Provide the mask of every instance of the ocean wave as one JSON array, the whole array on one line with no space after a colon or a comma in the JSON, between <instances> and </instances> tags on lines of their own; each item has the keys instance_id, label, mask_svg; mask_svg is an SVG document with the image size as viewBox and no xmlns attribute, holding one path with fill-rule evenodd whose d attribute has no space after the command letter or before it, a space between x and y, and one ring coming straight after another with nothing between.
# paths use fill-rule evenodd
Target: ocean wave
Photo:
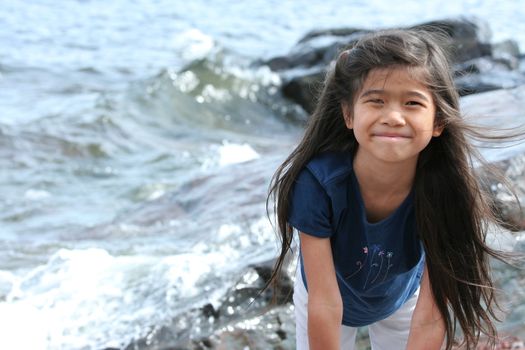
<instances>
[{"instance_id":1,"label":"ocean wave","mask_svg":"<svg viewBox=\"0 0 525 350\"><path fill-rule=\"evenodd\" d=\"M269 255L251 252L251 258L242 251L253 246L254 241L248 240L241 246L233 246L227 242L242 235L243 228L232 225L223 225L218 230L215 250L211 251L207 245L198 245L186 252L174 253L166 255L114 255L101 248L71 249L61 249L52 255L47 262L18 277L9 273L8 280L10 289L0 307L0 323L3 331L15 336L3 339L5 347L15 348L22 343L34 349L98 349L111 346L121 347L136 339L144 338L155 327L170 324L171 320L193 308L209 303L216 304L237 277L244 264L231 264L243 257L243 262L249 260L256 261ZM28 328L36 332L29 345L19 338ZM255 222L252 226L254 236L263 228ZM232 275L230 279L223 276Z\"/></svg>"},{"instance_id":2,"label":"ocean wave","mask_svg":"<svg viewBox=\"0 0 525 350\"><path fill-rule=\"evenodd\" d=\"M175 314L188 306L183 301L196 296L202 288L201 284L210 273L210 266L223 266L227 257L216 254L208 254L204 256L196 254L186 254L163 257L145 256L113 256L103 249L92 248L71 250L63 249L56 252L45 265L39 266L15 282L11 292L7 295L5 303L0 303L1 314L0 323L4 325L2 329L11 334L23 334L27 329L24 320L34 323L32 330L38 330L41 336L35 348L97 349L112 345L116 340L124 344L143 335L151 325L167 323ZM6 347L17 348L16 343L8 345L4 343ZM11 317L16 321L10 323Z\"/></svg>"},{"instance_id":3,"label":"ocean wave","mask_svg":"<svg viewBox=\"0 0 525 350\"><path fill-rule=\"evenodd\" d=\"M224 132L254 135L270 135L276 132L283 133L288 127L289 121L283 121L283 116L296 108L280 95L280 78L266 67L253 68L236 61L224 53L220 52L215 55L193 61L182 69L166 69L150 79L132 87L130 99L134 100L141 112L135 117L143 120L147 115L149 123L155 123L160 127L184 128L188 131L196 128L201 133L212 130L216 133Z\"/></svg>"}]
</instances>

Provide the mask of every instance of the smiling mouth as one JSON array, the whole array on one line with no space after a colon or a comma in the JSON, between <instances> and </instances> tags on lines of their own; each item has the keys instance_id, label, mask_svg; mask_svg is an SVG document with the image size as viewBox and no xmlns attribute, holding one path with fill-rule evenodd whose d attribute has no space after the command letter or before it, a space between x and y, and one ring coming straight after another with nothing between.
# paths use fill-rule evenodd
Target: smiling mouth
<instances>
[{"instance_id":1,"label":"smiling mouth","mask_svg":"<svg viewBox=\"0 0 525 350\"><path fill-rule=\"evenodd\" d=\"M371 136L377 137L391 139L406 139L410 138L409 136L397 134L385 133L377 133L379 134L374 134Z\"/></svg>"}]
</instances>

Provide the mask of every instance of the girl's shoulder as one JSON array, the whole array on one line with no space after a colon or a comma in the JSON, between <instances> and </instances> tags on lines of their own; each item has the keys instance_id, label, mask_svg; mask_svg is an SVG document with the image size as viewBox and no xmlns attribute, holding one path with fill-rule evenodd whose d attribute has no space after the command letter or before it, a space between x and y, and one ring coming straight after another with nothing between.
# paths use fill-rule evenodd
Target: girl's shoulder
<instances>
[{"instance_id":1,"label":"girl's shoulder","mask_svg":"<svg viewBox=\"0 0 525 350\"><path fill-rule=\"evenodd\" d=\"M314 157L307 163L306 167L321 184L328 184L338 180L338 179L345 178L345 180L352 170L352 155L348 152L324 152Z\"/></svg>"}]
</instances>

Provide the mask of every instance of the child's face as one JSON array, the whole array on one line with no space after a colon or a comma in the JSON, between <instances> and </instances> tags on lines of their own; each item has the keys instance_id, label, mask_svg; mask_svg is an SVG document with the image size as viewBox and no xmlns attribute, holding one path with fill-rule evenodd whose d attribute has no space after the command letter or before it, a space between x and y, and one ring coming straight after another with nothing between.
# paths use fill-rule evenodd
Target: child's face
<instances>
[{"instance_id":1,"label":"child's face","mask_svg":"<svg viewBox=\"0 0 525 350\"><path fill-rule=\"evenodd\" d=\"M428 144L433 136L441 135L442 128L436 127L434 122L436 109L433 97L429 89L414 77L407 69L400 67L393 68L375 69L370 71L361 89L356 95L353 108L346 103L342 104L346 126L353 131L359 145L357 152L359 156L373 157L368 160L379 160L385 162L417 161L417 156Z\"/></svg>"}]
</instances>

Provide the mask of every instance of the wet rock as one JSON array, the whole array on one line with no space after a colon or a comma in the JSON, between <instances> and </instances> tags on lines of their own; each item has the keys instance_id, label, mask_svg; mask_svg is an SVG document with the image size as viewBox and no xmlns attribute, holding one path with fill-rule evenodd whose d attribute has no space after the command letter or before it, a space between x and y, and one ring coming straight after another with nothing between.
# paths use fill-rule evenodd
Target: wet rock
<instances>
[{"instance_id":1,"label":"wet rock","mask_svg":"<svg viewBox=\"0 0 525 350\"><path fill-rule=\"evenodd\" d=\"M355 42L366 33L371 31L363 29L346 29L331 29L319 31L314 31L307 34L299 40L296 46L292 48L289 54L273 58L263 63L275 71L280 71L299 68L308 68L316 66L326 66L335 56L340 49L349 45Z\"/></svg>"},{"instance_id":2,"label":"wet rock","mask_svg":"<svg viewBox=\"0 0 525 350\"><path fill-rule=\"evenodd\" d=\"M282 87L282 92L284 96L294 101L299 102L306 111L312 112L316 106L318 93L325 74L325 69L319 69L314 72L309 74L295 76L288 80Z\"/></svg>"},{"instance_id":3,"label":"wet rock","mask_svg":"<svg viewBox=\"0 0 525 350\"><path fill-rule=\"evenodd\" d=\"M270 277L274 261L267 261L259 264L247 267L241 274L237 281L214 306L210 303L192 309L185 313L178 316L169 324L156 326L142 339L137 339L127 346L125 350L198 349L234 349L241 345L248 346L252 349L263 349L274 348L290 341L289 333L294 324L290 319L291 292L293 288L293 281L290 273L284 272L279 282L280 287L276 293L271 289L261 292ZM249 344L260 344L254 347Z\"/></svg>"},{"instance_id":4,"label":"wet rock","mask_svg":"<svg viewBox=\"0 0 525 350\"><path fill-rule=\"evenodd\" d=\"M343 37L349 37L357 34L360 35L365 32L369 32L371 31L357 28L336 28L334 29L329 29L313 30L309 32L304 36L300 39L298 43L302 43L307 42L315 38L326 36Z\"/></svg>"},{"instance_id":5,"label":"wet rock","mask_svg":"<svg viewBox=\"0 0 525 350\"><path fill-rule=\"evenodd\" d=\"M476 18L461 18L457 19L447 19L427 22L411 28L427 28L431 27L448 34L451 39L451 44L452 60L456 62L460 62L483 56L490 56L492 49L490 42L492 35L488 23Z\"/></svg>"},{"instance_id":6,"label":"wet rock","mask_svg":"<svg viewBox=\"0 0 525 350\"><path fill-rule=\"evenodd\" d=\"M486 170L480 175L487 191L492 194L492 198L500 220L502 225L506 228L513 231L525 230L525 213L521 203L525 203L525 187L523 174L525 176L525 155L518 155L510 159L493 164L508 180L508 183L502 182L495 175L493 170Z\"/></svg>"},{"instance_id":7,"label":"wet rock","mask_svg":"<svg viewBox=\"0 0 525 350\"><path fill-rule=\"evenodd\" d=\"M492 44L492 55L494 59L504 63L511 69L518 69L519 67L520 53L519 46L517 42L513 40L506 40L499 43Z\"/></svg>"},{"instance_id":8,"label":"wet rock","mask_svg":"<svg viewBox=\"0 0 525 350\"><path fill-rule=\"evenodd\" d=\"M463 96L485 92L501 89L506 89L525 84L525 75L524 75L517 71L500 70L496 68L495 69L486 73L470 74L457 77L455 80L456 87L460 96Z\"/></svg>"},{"instance_id":9,"label":"wet rock","mask_svg":"<svg viewBox=\"0 0 525 350\"><path fill-rule=\"evenodd\" d=\"M499 58L486 56L472 59L454 65L455 82L460 96L484 92L506 88L511 88L525 84L525 75L518 70L519 64L519 60L518 56L507 54L500 50Z\"/></svg>"},{"instance_id":10,"label":"wet rock","mask_svg":"<svg viewBox=\"0 0 525 350\"><path fill-rule=\"evenodd\" d=\"M522 135L509 143L504 144L507 148L487 148L494 145L484 144L477 144L483 154L501 174L507 178L512 191L509 190L505 183L501 182L494 169L486 168L479 169L479 174L485 187L492 196L500 217L507 228L515 231L525 229L525 180L525 144L524 136ZM525 85L512 89L500 90L467 96L462 99L461 104L462 111L471 122L487 127L487 133L504 127L503 134L523 133L525 121Z\"/></svg>"},{"instance_id":11,"label":"wet rock","mask_svg":"<svg viewBox=\"0 0 525 350\"><path fill-rule=\"evenodd\" d=\"M220 314L218 310L216 310L212 304L207 304L203 306L202 311L204 317L209 319L210 318L218 318Z\"/></svg>"},{"instance_id":12,"label":"wet rock","mask_svg":"<svg viewBox=\"0 0 525 350\"><path fill-rule=\"evenodd\" d=\"M489 25L485 22L475 18L461 18L427 22L417 25L411 28L433 28L449 35L452 57L456 72L455 77L459 92L461 96L517 86L525 83L525 74L520 69L522 60L517 42L510 40L495 44L490 44L491 36ZM357 28L343 28L314 31L307 34L293 47L288 55L273 58L263 63L281 75L283 96L298 104L308 113L312 113L328 66L340 51L356 42L359 38L371 31Z\"/></svg>"},{"instance_id":13,"label":"wet rock","mask_svg":"<svg viewBox=\"0 0 525 350\"><path fill-rule=\"evenodd\" d=\"M265 350L268 349L295 349L295 324L293 312L293 308L290 303L273 309L263 314L232 325L219 331L213 335L215 347L211 348L220 350L233 349L242 349L244 348Z\"/></svg>"}]
</instances>

